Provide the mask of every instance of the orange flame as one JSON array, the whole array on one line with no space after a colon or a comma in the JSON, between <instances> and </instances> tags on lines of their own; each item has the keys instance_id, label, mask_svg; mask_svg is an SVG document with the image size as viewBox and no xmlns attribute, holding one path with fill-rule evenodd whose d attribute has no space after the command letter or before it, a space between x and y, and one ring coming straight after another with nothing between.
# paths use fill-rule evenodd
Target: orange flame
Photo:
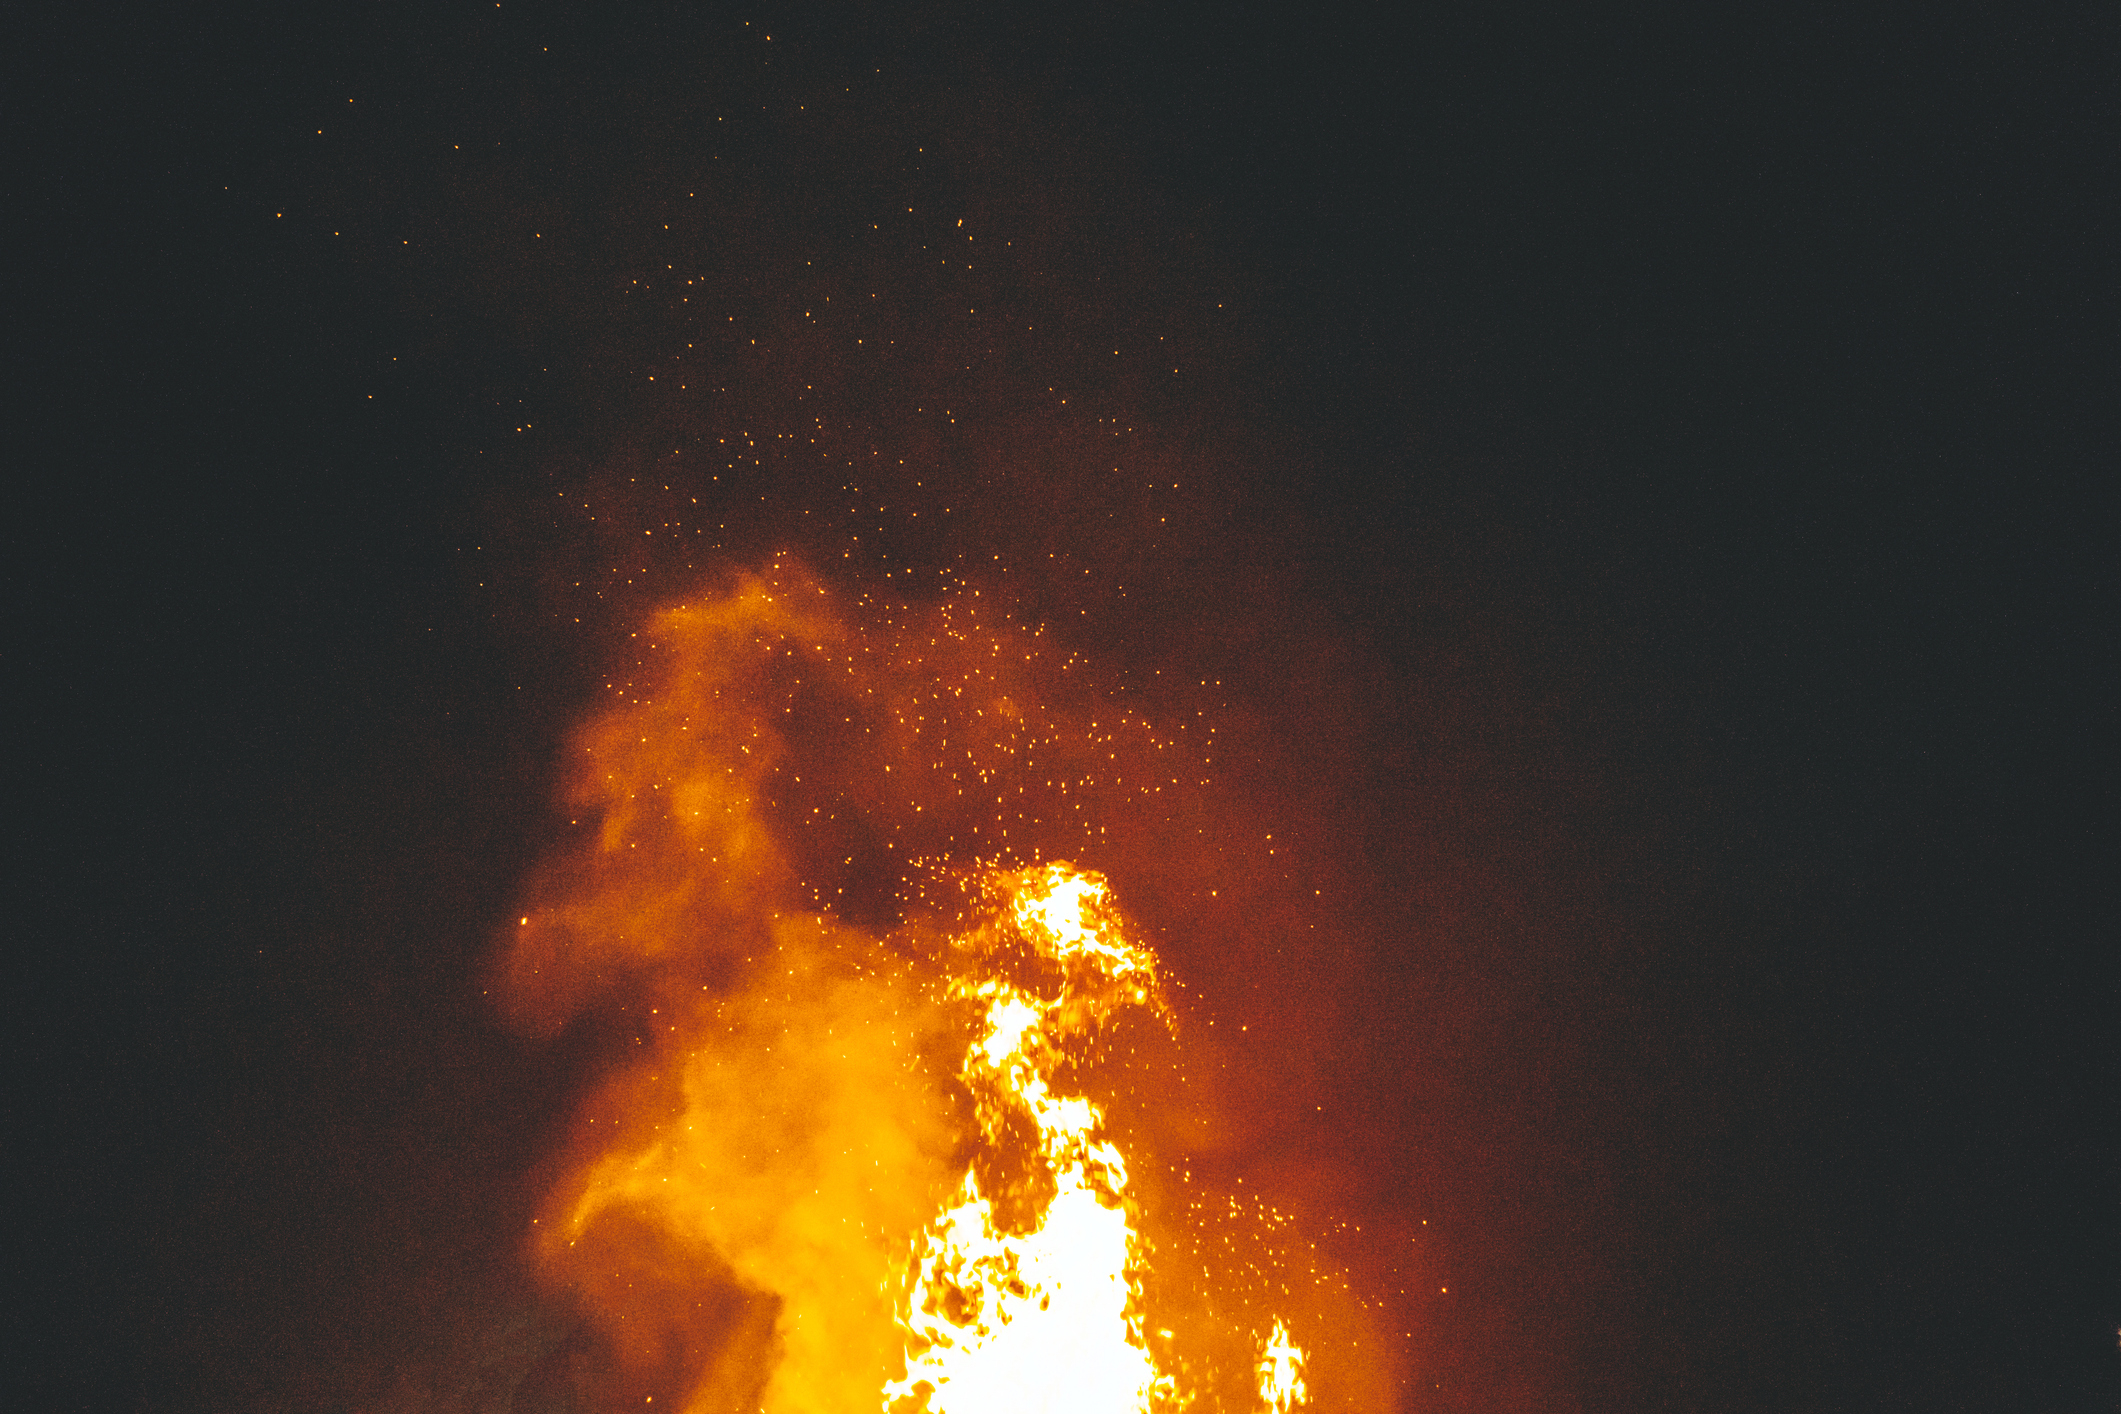
<instances>
[{"instance_id":1,"label":"orange flame","mask_svg":"<svg viewBox=\"0 0 2121 1414\"><path fill-rule=\"evenodd\" d=\"M897 871L903 898L916 842L980 853L999 841L1005 817L960 801L1006 795L1011 766L1058 745L1010 641L939 610L866 631L833 614L825 587L785 561L721 594L667 609L645 625L636 662L607 685L616 700L575 738L579 766L566 802L577 839L536 880L503 960L504 997L522 1024L550 1032L593 1010L625 1019L638 1057L584 1107L568 1166L537 1223L539 1269L578 1298L606 1337L612 1398L702 1413L1175 1411L1200 1398L1172 1329L1152 1328L1144 1278L1152 1260L1131 1161L1082 1083L1088 1056L1123 1014L1172 1023L1156 956L1130 936L1100 874L1058 863L955 874L977 903L957 926L854 921L863 904L818 905L862 892L865 872ZM1253 1403L1284 1414L1305 1401L1301 1352L1276 1318Z\"/></svg>"},{"instance_id":2,"label":"orange flame","mask_svg":"<svg viewBox=\"0 0 2121 1414\"><path fill-rule=\"evenodd\" d=\"M952 986L984 1006L983 1032L965 1056L964 1080L977 1099L982 1143L1007 1149L1011 1120L1028 1120L1032 1137L1018 1173L1001 1175L990 1195L976 1166L968 1172L955 1203L930 1223L909 1297L907 1374L886 1387L896 1409L925 1408L947 1414L1060 1409L1147 1410L1153 1395L1171 1395L1172 1377L1158 1370L1143 1329L1138 1271L1145 1258L1127 1188L1127 1166L1117 1146L1101 1136L1104 1116L1089 1098L1056 1096L1049 1075L1070 1040L1120 1005L1147 1003L1155 985L1155 959L1119 933L1100 878L1054 864L998 879L1015 930L1039 957L1060 965L1060 982L1052 998L994 978ZM997 1201L1028 1211L998 1212Z\"/></svg>"},{"instance_id":3,"label":"orange flame","mask_svg":"<svg viewBox=\"0 0 2121 1414\"><path fill-rule=\"evenodd\" d=\"M1292 1344L1285 1324L1277 1320L1262 1353L1258 1368L1260 1395L1270 1408L1280 1414L1306 1402L1306 1389L1303 1377L1304 1352Z\"/></svg>"}]
</instances>

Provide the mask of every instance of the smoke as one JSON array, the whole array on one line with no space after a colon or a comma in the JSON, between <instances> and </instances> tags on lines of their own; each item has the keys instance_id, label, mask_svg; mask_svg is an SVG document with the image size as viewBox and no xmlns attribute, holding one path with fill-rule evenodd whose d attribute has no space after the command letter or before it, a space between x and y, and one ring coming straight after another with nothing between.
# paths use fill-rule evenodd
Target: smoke
<instances>
[{"instance_id":1,"label":"smoke","mask_svg":"<svg viewBox=\"0 0 2121 1414\"><path fill-rule=\"evenodd\" d=\"M953 1145L950 1113L921 1049L939 1025L936 1010L869 937L787 919L776 926L760 966L736 995L698 1003L687 1017L664 1026L654 1058L616 1084L585 1123L584 1149L601 1140L612 1147L587 1161L540 1222L539 1256L546 1273L578 1291L619 1358L621 1393L688 1394L690 1409L835 1410L872 1406L898 1342L890 1305L909 1240L929 1214Z\"/></svg>"},{"instance_id":2,"label":"smoke","mask_svg":"<svg viewBox=\"0 0 2121 1414\"><path fill-rule=\"evenodd\" d=\"M947 1171L950 1112L922 1052L942 1018L874 933L813 911L824 882L873 870L884 862L847 853L829 873L818 840L853 849L840 818L877 799L869 775L906 774L907 754L876 732L892 715L821 584L789 563L656 616L627 675L608 684L613 704L578 734L568 807L577 838L537 881L505 958L505 995L519 1024L547 1032L598 1002L633 1014L642 1058L608 1085L579 1124L576 1165L539 1221L542 1271L577 1294L608 1337L620 1386L707 1409L759 1407L796 1412L873 1403L893 1344L888 1281ZM818 732L815 720L837 716L840 732Z\"/></svg>"}]
</instances>

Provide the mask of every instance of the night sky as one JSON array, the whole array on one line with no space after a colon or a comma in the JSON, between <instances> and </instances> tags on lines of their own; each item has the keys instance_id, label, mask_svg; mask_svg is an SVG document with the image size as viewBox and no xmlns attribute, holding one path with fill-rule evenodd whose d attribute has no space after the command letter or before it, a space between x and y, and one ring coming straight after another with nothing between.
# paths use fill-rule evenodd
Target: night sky
<instances>
[{"instance_id":1,"label":"night sky","mask_svg":"<svg viewBox=\"0 0 2121 1414\"><path fill-rule=\"evenodd\" d=\"M1202 1105L1203 1169L1281 1197L1386 1315L1396 1410L2121 1410L2121 970L2114 931L2114 578L2115 225L2114 18L2093 4L1901 15L1870 5L1791 5L1747 19L1683 6L1247 10L1152 6L604 7L435 2L332 10L245 5L41 19L17 35L13 114L8 682L13 700L7 1377L14 1409L540 1410L536 1372L590 1334L526 1273L521 1244L577 1104L632 1044L626 1021L593 1005L549 1035L507 1020L489 995L501 929L562 837L563 751L654 607L790 555L852 602L927 604L975 590L1076 674L1055 705L1217 735L1206 783L1155 819L1111 806L1110 851L1049 841L1107 873L1177 975L1225 1082ZM888 923L889 882L855 869L849 917Z\"/></svg>"}]
</instances>

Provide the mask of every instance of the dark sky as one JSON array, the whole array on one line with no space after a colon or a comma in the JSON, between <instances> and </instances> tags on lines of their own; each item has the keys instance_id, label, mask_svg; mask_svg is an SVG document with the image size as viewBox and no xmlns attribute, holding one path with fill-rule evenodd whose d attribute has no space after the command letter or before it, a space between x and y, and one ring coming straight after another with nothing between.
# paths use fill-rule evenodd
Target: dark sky
<instances>
[{"instance_id":1,"label":"dark sky","mask_svg":"<svg viewBox=\"0 0 2121 1414\"><path fill-rule=\"evenodd\" d=\"M2105 1410L2121 1408L2121 1087L2112 836L2114 466L2113 18L2094 4L1892 15L1882 7L1454 7L1241 13L1153 6L595 7L438 2L334 11L234 6L41 19L15 41L9 577L16 982L10 991L10 1406L97 1409L500 1409L509 1353L546 1339L515 1249L570 1111L625 1037L594 1019L542 1042L509 1030L482 994L493 935L553 836L560 749L637 619L661 600L787 549L854 593L980 584L1154 719L1207 712L1235 743L1204 817L1285 822L1326 940L1275 954L1136 857L1106 864L1211 1012L1269 1035L1229 1174L1303 1176L1311 1216L1414 1237L1400 1259L1344 1234L1324 1245L1404 1317L1399 1410Z\"/></svg>"}]
</instances>

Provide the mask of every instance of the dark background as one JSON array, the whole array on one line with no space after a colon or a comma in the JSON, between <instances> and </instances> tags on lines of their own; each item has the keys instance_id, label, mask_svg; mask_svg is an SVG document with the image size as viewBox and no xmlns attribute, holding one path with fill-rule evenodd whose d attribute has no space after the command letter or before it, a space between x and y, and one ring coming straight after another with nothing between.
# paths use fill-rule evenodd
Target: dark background
<instances>
[{"instance_id":1,"label":"dark background","mask_svg":"<svg viewBox=\"0 0 2121 1414\"><path fill-rule=\"evenodd\" d=\"M512 1036L478 994L484 948L546 831L556 742L587 702L607 640L662 591L568 596L605 534L535 509L587 486L614 499L666 436L719 425L645 401L638 375L685 325L626 292L691 249L727 297L796 247L896 292L895 336L944 348L910 253L947 226L884 230L899 205L1033 234L1043 265L983 291L1061 332L967 395L995 426L1037 429L1008 399L1134 321L1186 343L1204 393L1109 381L1095 395L1229 458L1198 504L1327 635L1367 703L1333 751L1352 787L1339 860L1382 933L1430 940L1362 954L1377 1013L1330 1088L1364 1116L1347 1142L1380 1176L1361 1204L1431 1221L1436 1298L1408 1296L1406 1409L2121 1409L2121 1133L2112 875L2113 501L2113 20L2099 5L1949 11L1794 5L1757 17L1653 6L1251 11L947 6L738 15L681 8L509 4L41 16L13 45L9 607L11 861L9 1378L17 1408L507 1407L441 1387L521 1310L512 1237L598 1039ZM1160 634L1247 570L1219 561L1081 632L1092 659L1153 663ZM759 469L761 495L721 488L730 557L840 543L788 528L807 473ZM988 534L1034 614L1060 614L1033 561L1048 545L995 514ZM741 384L747 417L826 364L794 354ZM1258 654L1230 659L1235 711L1283 693ZM881 533L854 576L945 548ZM670 221L678 190L714 180L713 214ZM756 306L804 302L807 275L778 273Z\"/></svg>"}]
</instances>

